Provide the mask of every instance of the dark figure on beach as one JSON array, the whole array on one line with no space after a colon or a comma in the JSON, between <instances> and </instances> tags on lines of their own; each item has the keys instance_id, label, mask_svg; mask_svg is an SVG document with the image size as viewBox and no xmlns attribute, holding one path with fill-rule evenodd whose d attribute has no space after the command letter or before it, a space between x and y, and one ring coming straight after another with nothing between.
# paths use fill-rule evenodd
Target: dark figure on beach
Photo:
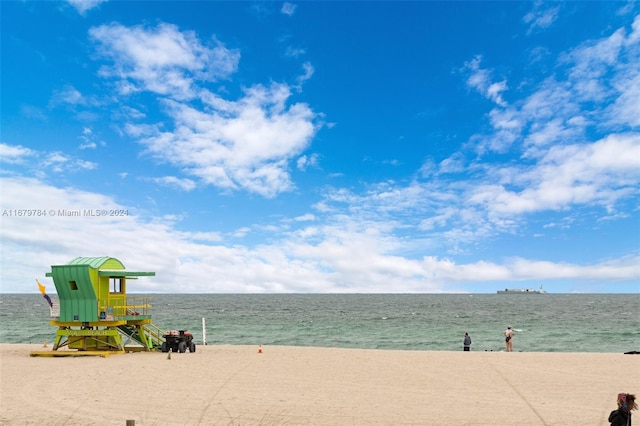
<instances>
[{"instance_id":1,"label":"dark figure on beach","mask_svg":"<svg viewBox=\"0 0 640 426\"><path fill-rule=\"evenodd\" d=\"M466 351L470 351L471 339L468 333L465 333L464 337L463 346L463 350Z\"/></svg>"},{"instance_id":2,"label":"dark figure on beach","mask_svg":"<svg viewBox=\"0 0 640 426\"><path fill-rule=\"evenodd\" d=\"M506 352L512 352L513 350L513 341L514 333L512 328L510 324L503 334L505 335Z\"/></svg>"},{"instance_id":3,"label":"dark figure on beach","mask_svg":"<svg viewBox=\"0 0 640 426\"><path fill-rule=\"evenodd\" d=\"M631 419L631 410L635 410L639 407L635 401L635 395L631 394L623 393L619 393L617 397L617 402L618 408L610 413L608 420L611 426L632 426Z\"/></svg>"}]
</instances>

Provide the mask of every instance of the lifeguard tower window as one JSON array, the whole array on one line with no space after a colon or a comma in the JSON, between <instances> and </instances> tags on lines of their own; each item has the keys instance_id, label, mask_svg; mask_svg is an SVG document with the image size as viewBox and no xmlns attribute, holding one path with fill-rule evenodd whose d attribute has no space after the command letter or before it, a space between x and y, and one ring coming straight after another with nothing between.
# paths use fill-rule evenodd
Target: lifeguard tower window
<instances>
[{"instance_id":1,"label":"lifeguard tower window","mask_svg":"<svg viewBox=\"0 0 640 426\"><path fill-rule=\"evenodd\" d=\"M112 277L111 280L111 293L115 293L120 294L123 292L123 285L124 279L121 277Z\"/></svg>"},{"instance_id":2,"label":"lifeguard tower window","mask_svg":"<svg viewBox=\"0 0 640 426\"><path fill-rule=\"evenodd\" d=\"M78 290L77 284L76 281L69 281L70 289L73 290Z\"/></svg>"}]
</instances>

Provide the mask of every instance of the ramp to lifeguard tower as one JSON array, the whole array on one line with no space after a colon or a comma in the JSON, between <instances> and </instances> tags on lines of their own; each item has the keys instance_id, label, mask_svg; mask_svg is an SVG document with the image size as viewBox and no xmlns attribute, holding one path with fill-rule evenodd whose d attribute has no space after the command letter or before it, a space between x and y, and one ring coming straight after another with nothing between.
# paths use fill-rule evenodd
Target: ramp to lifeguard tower
<instances>
[{"instance_id":1,"label":"ramp to lifeguard tower","mask_svg":"<svg viewBox=\"0 0 640 426\"><path fill-rule=\"evenodd\" d=\"M125 351L132 351L159 350L165 340L163 336L164 331L151 322L136 324L134 320L126 324L120 325L117 327L121 334L127 338L139 344L139 346L126 346L130 341L124 341Z\"/></svg>"}]
</instances>

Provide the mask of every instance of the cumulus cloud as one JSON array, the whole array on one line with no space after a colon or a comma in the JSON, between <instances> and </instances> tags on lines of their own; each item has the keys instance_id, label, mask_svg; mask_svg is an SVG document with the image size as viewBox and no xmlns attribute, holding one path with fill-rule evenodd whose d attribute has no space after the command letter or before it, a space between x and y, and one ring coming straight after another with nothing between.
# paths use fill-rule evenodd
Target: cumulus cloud
<instances>
[{"instance_id":1,"label":"cumulus cloud","mask_svg":"<svg viewBox=\"0 0 640 426\"><path fill-rule=\"evenodd\" d=\"M100 53L114 64L101 72L104 77L117 79L121 92L149 91L162 96L161 104L168 118L168 124L141 123L133 120L126 125L127 133L141 142L152 157L177 167L186 175L197 178L201 183L218 187L225 191L243 190L270 197L293 188L289 172L289 162L307 148L316 131L315 114L306 103L290 103L291 87L283 83L245 87L240 99L226 99L201 85L201 81L212 81L228 77L237 69L240 52L228 49L215 39L208 45L203 44L193 32L179 30L175 25L161 24L154 28L139 27L126 27L119 24L110 24L90 29L90 34L100 44ZM313 75L313 67L309 64L303 64L304 74L298 78L296 88L301 91L301 84Z\"/></svg>"},{"instance_id":2,"label":"cumulus cloud","mask_svg":"<svg viewBox=\"0 0 640 426\"><path fill-rule=\"evenodd\" d=\"M393 200L393 205L409 205L412 212L419 212L425 216L417 226L421 230L437 232L466 244L503 232L514 232L524 220L524 215L548 212L566 212L585 207L596 208L608 216L617 211L617 206L637 196L637 187L640 182L640 133L624 133L609 135L595 142L568 145L556 144L548 149L532 163L510 164L484 164L472 172L467 165L468 179L458 179L454 185L446 178L446 174L433 176L428 182L413 183L411 192L394 187L393 193L400 196L402 200ZM368 200L358 200L358 205L374 209L375 202Z\"/></svg>"},{"instance_id":3,"label":"cumulus cloud","mask_svg":"<svg viewBox=\"0 0 640 426\"><path fill-rule=\"evenodd\" d=\"M130 209L130 216L94 218L77 216L69 217L56 214L43 217L20 218L20 227L3 226L0 230L4 247L11 256L19 257L28 254L41 260L29 264L28 270L8 268L3 270L3 282L18 282L12 291L26 291L31 284L23 283L24 272L32 276L43 276L51 264L64 263L77 256L77 247L82 246L86 253L104 254L104 247L112 246L111 242L118 241L117 251L108 253L123 260L128 268L157 271L157 278L136 282L136 291L175 292L175 282L181 283L180 292L299 292L320 291L335 292L352 291L343 283L352 281L356 288L364 291L385 292L410 277L416 289L439 290L436 285L410 275L420 270L419 262L403 259L377 252L380 244L369 244L375 240L374 235L353 238L344 232L321 245L310 246L307 241L283 241L278 239L272 244L252 248L224 244L217 234L207 235L200 233L178 232L172 229L173 221L159 218L150 221L139 218L129 206L120 205L109 197L70 188L62 189L51 186L34 179L15 179L3 178L3 196L0 206L4 209L23 208L31 202L27 194L34 191L40 194L40 204L53 212L101 208ZM345 251L354 256L376 260L377 266L371 269L367 261L356 265L346 261L343 255ZM308 215L297 218L296 222L304 224L314 217ZM350 241L348 247L343 246L345 239ZM215 283L210 280L211 275L216 277Z\"/></svg>"},{"instance_id":4,"label":"cumulus cloud","mask_svg":"<svg viewBox=\"0 0 640 426\"><path fill-rule=\"evenodd\" d=\"M174 120L173 130L167 131L158 126L128 126L129 133L139 138L151 155L179 167L187 174L198 177L202 182L229 190L242 189L269 197L293 188L287 168L289 160L303 151L308 145L316 130L313 123L314 114L306 104L286 105L291 92L286 85L273 84L269 87L257 86L245 90L245 95L237 101L227 101L209 92L201 100L212 108L203 111L183 103L166 101L167 114Z\"/></svg>"},{"instance_id":5,"label":"cumulus cloud","mask_svg":"<svg viewBox=\"0 0 640 426\"><path fill-rule=\"evenodd\" d=\"M116 79L121 95L144 90L179 99L192 99L197 93L196 81L214 81L228 77L236 71L240 56L237 50L227 48L215 39L204 45L193 31L182 32L174 25L163 23L154 28L140 26L128 27L116 23L91 28L89 34L98 44L100 53L113 62L113 66L104 66L101 72L103 76Z\"/></svg>"},{"instance_id":6,"label":"cumulus cloud","mask_svg":"<svg viewBox=\"0 0 640 426\"><path fill-rule=\"evenodd\" d=\"M519 214L547 210L561 210L575 204L601 204L611 209L620 198L625 198L633 194L640 179L640 134L626 134L624 135L611 135L592 144L584 145L557 145L548 150L536 165L529 168L514 167L511 171L504 169L502 175L504 180L495 184L479 186L471 192L469 202L483 204L488 211L498 214ZM516 191L506 189L515 186L523 189Z\"/></svg>"}]
</instances>

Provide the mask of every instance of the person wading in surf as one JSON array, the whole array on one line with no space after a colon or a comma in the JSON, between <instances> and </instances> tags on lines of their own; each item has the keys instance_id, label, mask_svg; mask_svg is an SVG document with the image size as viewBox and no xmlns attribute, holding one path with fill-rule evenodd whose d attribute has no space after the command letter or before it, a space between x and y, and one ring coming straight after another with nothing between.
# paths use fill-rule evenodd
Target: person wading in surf
<instances>
[{"instance_id":1,"label":"person wading in surf","mask_svg":"<svg viewBox=\"0 0 640 426\"><path fill-rule=\"evenodd\" d=\"M512 352L513 350L513 341L514 333L512 328L510 324L503 334L505 335L506 352Z\"/></svg>"},{"instance_id":2,"label":"person wading in surf","mask_svg":"<svg viewBox=\"0 0 640 426\"><path fill-rule=\"evenodd\" d=\"M468 333L465 333L463 343L463 350L466 351L470 351L471 341L471 339Z\"/></svg>"}]
</instances>

